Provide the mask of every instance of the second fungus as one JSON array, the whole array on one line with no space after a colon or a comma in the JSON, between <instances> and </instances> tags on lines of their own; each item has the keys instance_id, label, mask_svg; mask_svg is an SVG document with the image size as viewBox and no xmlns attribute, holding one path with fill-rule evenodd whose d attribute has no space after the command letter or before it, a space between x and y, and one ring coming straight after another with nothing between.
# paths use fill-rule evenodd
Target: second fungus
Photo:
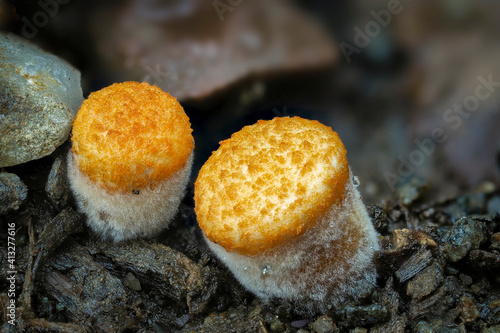
<instances>
[{"instance_id":1,"label":"second fungus","mask_svg":"<svg viewBox=\"0 0 500 333\"><path fill-rule=\"evenodd\" d=\"M90 227L105 238L111 238L116 241L145 236L151 236L165 228L177 211L191 173L194 143L190 122L182 107L175 98L156 87L145 83L125 82L115 84L93 93L85 100L79 110L73 125L72 140L72 149L68 157L68 177L80 210L87 214L87 221Z\"/></svg>"},{"instance_id":2,"label":"second fungus","mask_svg":"<svg viewBox=\"0 0 500 333\"><path fill-rule=\"evenodd\" d=\"M337 134L321 123L296 117L292 118L284 117L258 123L244 128L224 141L201 168L195 186L195 209L200 226L211 249L245 287L263 299L280 298L292 301L304 312L326 311L329 306L338 306L343 302L365 293L375 285L376 271L372 260L375 251L379 249L378 238L355 184L346 157L346 151Z\"/></svg>"}]
</instances>

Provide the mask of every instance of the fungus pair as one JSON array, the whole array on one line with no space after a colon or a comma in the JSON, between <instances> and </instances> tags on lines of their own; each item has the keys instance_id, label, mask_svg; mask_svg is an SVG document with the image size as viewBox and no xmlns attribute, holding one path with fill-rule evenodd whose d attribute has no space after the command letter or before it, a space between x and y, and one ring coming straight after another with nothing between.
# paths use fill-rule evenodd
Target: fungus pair
<instances>
[{"instance_id":1,"label":"fungus pair","mask_svg":"<svg viewBox=\"0 0 500 333\"><path fill-rule=\"evenodd\" d=\"M209 247L247 289L264 299L275 297L297 302L300 308L310 312L326 309L365 292L375 284L376 274L372 260L373 254L378 248L377 236L353 181L342 142L332 129L315 121L284 117L249 125L225 140L202 167L195 184L195 211ZM189 119L175 99L158 88L144 83L127 82L114 85L92 94L83 104L74 123L72 140L73 146L69 160L69 178L80 208L88 217L88 224L96 231L117 241L129 238L154 235L165 227L176 212L190 175L193 144Z\"/></svg>"}]
</instances>

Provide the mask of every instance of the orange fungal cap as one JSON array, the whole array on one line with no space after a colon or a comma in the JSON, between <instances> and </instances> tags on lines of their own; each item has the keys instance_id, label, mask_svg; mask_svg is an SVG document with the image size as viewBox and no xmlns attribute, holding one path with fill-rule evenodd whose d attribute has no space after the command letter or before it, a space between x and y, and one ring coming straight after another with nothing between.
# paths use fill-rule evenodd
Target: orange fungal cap
<instances>
[{"instance_id":1,"label":"orange fungal cap","mask_svg":"<svg viewBox=\"0 0 500 333\"><path fill-rule=\"evenodd\" d=\"M284 117L266 121L259 121L253 125L247 126L221 143L219 149L215 151L200 170L195 186L195 208L199 224L208 239L230 251L245 255L256 255L297 237L318 223L319 219L325 215L331 206L342 202L349 171L345 148L337 134L329 127L318 122L296 117Z\"/></svg>"},{"instance_id":2,"label":"orange fungal cap","mask_svg":"<svg viewBox=\"0 0 500 333\"><path fill-rule=\"evenodd\" d=\"M192 131L189 120L182 107L173 96L148 83L124 82L117 83L92 93L83 103L79 110L73 125L72 138L73 151L77 159L79 170L100 187L112 192L129 192L147 188L151 189L184 166L194 146Z\"/></svg>"}]
</instances>

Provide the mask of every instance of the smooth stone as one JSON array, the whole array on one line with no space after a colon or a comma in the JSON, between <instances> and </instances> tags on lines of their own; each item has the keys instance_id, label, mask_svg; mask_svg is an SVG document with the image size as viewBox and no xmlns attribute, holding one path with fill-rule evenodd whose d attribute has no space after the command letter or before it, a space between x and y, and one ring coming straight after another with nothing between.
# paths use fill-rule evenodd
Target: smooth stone
<instances>
[{"instance_id":1,"label":"smooth stone","mask_svg":"<svg viewBox=\"0 0 500 333\"><path fill-rule=\"evenodd\" d=\"M25 200L27 196L28 190L26 186L18 176L14 174L5 172L0 172L0 215L2 215L18 209Z\"/></svg>"},{"instance_id":2,"label":"smooth stone","mask_svg":"<svg viewBox=\"0 0 500 333\"><path fill-rule=\"evenodd\" d=\"M80 72L63 60L51 54L45 52L21 38L11 33L7 34L0 34L0 167L16 165L40 158L49 155L68 138L72 123L83 100L80 76Z\"/></svg>"}]
</instances>

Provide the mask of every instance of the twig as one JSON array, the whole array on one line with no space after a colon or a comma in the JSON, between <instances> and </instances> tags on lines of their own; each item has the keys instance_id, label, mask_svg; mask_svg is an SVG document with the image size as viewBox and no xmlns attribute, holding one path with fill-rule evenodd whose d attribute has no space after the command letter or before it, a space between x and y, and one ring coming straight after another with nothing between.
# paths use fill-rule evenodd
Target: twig
<instances>
[{"instance_id":1,"label":"twig","mask_svg":"<svg viewBox=\"0 0 500 333\"><path fill-rule=\"evenodd\" d=\"M268 332L263 322L261 321L263 320L259 320L260 326L262 330L264 333L268 333Z\"/></svg>"}]
</instances>

